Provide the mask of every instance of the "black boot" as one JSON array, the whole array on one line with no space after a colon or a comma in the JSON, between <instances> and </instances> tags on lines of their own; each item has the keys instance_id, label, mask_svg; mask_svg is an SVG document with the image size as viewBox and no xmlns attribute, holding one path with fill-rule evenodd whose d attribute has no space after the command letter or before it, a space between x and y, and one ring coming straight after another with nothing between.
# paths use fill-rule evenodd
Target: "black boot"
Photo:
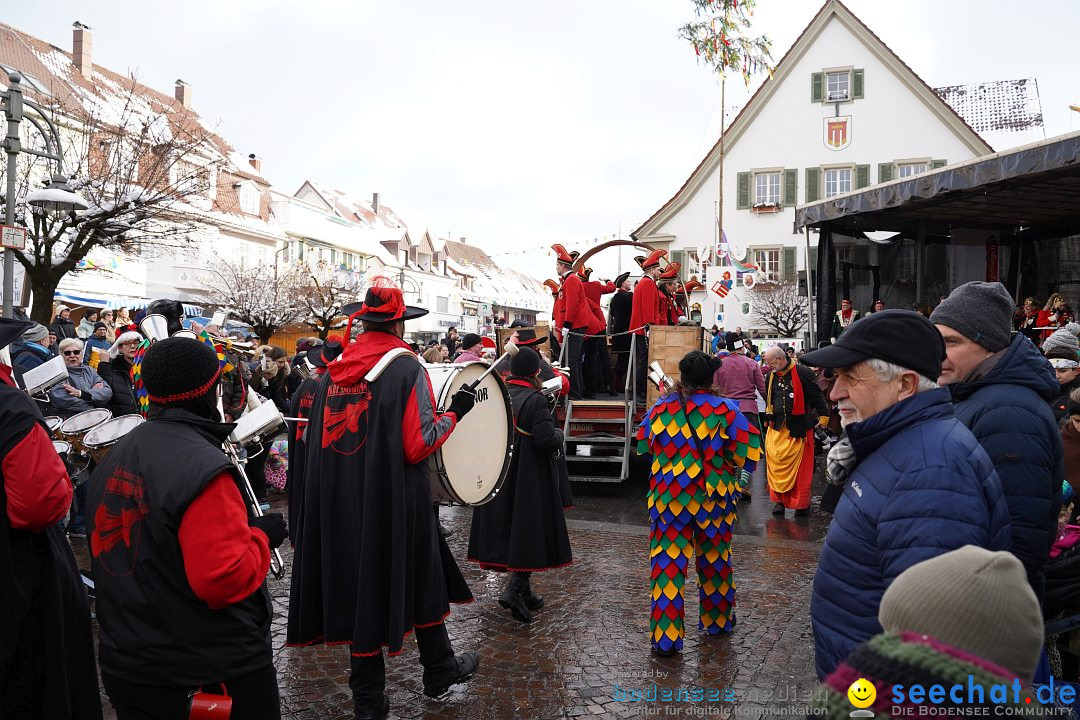
<instances>
[{"instance_id":1,"label":"black boot","mask_svg":"<svg viewBox=\"0 0 1080 720\"><path fill-rule=\"evenodd\" d=\"M510 610L513 617L518 620L524 623L531 623L532 618L528 608L523 594L525 585L521 578L515 574L511 579L509 584L500 598L499 603L502 607Z\"/></svg>"},{"instance_id":2,"label":"black boot","mask_svg":"<svg viewBox=\"0 0 1080 720\"><path fill-rule=\"evenodd\" d=\"M781 503L775 503L772 511L772 515L777 516L783 516L785 513L785 506Z\"/></svg>"},{"instance_id":3,"label":"black boot","mask_svg":"<svg viewBox=\"0 0 1080 720\"><path fill-rule=\"evenodd\" d=\"M466 652L454 657L454 669L448 677L429 686L426 677L424 684L424 694L430 697L436 698L445 694L453 685L465 682L473 676L480 664L479 656L471 652Z\"/></svg>"},{"instance_id":4,"label":"black boot","mask_svg":"<svg viewBox=\"0 0 1080 720\"><path fill-rule=\"evenodd\" d=\"M354 707L354 716L355 720L381 720L388 716L390 704L388 698L384 694L381 704L377 707Z\"/></svg>"},{"instance_id":5,"label":"black boot","mask_svg":"<svg viewBox=\"0 0 1080 720\"><path fill-rule=\"evenodd\" d=\"M532 589L530 579L532 573L514 573L523 579L524 585L522 592L526 607L530 611L538 610L543 607L544 603L543 597L535 594Z\"/></svg>"}]
</instances>

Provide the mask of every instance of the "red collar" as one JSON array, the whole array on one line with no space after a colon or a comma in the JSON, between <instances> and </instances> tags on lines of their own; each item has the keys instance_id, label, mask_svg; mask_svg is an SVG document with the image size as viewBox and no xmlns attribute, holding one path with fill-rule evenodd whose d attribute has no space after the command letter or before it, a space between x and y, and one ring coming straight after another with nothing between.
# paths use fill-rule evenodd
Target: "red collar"
<instances>
[{"instance_id":1,"label":"red collar","mask_svg":"<svg viewBox=\"0 0 1080 720\"><path fill-rule=\"evenodd\" d=\"M327 366L334 384L349 386L356 384L371 370L386 353L395 348L412 349L402 339L391 333L380 331L366 331L344 349L342 356L336 361Z\"/></svg>"},{"instance_id":2,"label":"red collar","mask_svg":"<svg viewBox=\"0 0 1080 720\"><path fill-rule=\"evenodd\" d=\"M535 389L533 385L527 380L522 379L518 378L511 378L506 381L506 384L519 386L528 388Z\"/></svg>"}]
</instances>

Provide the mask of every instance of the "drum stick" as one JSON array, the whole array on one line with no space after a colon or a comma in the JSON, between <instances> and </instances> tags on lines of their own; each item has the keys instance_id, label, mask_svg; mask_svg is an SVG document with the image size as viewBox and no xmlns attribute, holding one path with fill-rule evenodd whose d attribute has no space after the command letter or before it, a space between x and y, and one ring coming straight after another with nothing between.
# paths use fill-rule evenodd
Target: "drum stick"
<instances>
[{"instance_id":1,"label":"drum stick","mask_svg":"<svg viewBox=\"0 0 1080 720\"><path fill-rule=\"evenodd\" d=\"M504 346L504 354L497 359L481 376L467 386L467 389L472 393L477 387L488 375L492 373L501 362L508 357L516 356L518 352L518 346L509 340Z\"/></svg>"}]
</instances>

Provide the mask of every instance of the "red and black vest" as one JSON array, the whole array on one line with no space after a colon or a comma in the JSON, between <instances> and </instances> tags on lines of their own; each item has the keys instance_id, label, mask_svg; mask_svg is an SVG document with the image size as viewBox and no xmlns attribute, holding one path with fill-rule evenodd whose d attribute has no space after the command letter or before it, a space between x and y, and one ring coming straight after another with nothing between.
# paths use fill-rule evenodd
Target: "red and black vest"
<instances>
[{"instance_id":1,"label":"red and black vest","mask_svg":"<svg viewBox=\"0 0 1080 720\"><path fill-rule=\"evenodd\" d=\"M259 670L272 662L269 638L271 607L265 585L242 601L216 611L195 595L187 580L178 534L183 513L216 474L233 467L221 449L221 443L234 426L215 423L180 409L167 409L122 437L90 477L85 516L97 593L101 672L144 685L198 685L231 679Z\"/></svg>"}]
</instances>

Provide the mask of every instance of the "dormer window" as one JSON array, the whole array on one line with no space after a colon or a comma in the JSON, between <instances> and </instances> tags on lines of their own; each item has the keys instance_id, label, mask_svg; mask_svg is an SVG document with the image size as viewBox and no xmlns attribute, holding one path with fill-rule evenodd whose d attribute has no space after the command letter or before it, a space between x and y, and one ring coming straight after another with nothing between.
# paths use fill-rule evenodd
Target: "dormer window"
<instances>
[{"instance_id":1,"label":"dormer window","mask_svg":"<svg viewBox=\"0 0 1080 720\"><path fill-rule=\"evenodd\" d=\"M260 215L260 207L261 195L258 190L253 184L247 183L242 183L238 190L238 196L240 208L243 213L251 215Z\"/></svg>"}]
</instances>

